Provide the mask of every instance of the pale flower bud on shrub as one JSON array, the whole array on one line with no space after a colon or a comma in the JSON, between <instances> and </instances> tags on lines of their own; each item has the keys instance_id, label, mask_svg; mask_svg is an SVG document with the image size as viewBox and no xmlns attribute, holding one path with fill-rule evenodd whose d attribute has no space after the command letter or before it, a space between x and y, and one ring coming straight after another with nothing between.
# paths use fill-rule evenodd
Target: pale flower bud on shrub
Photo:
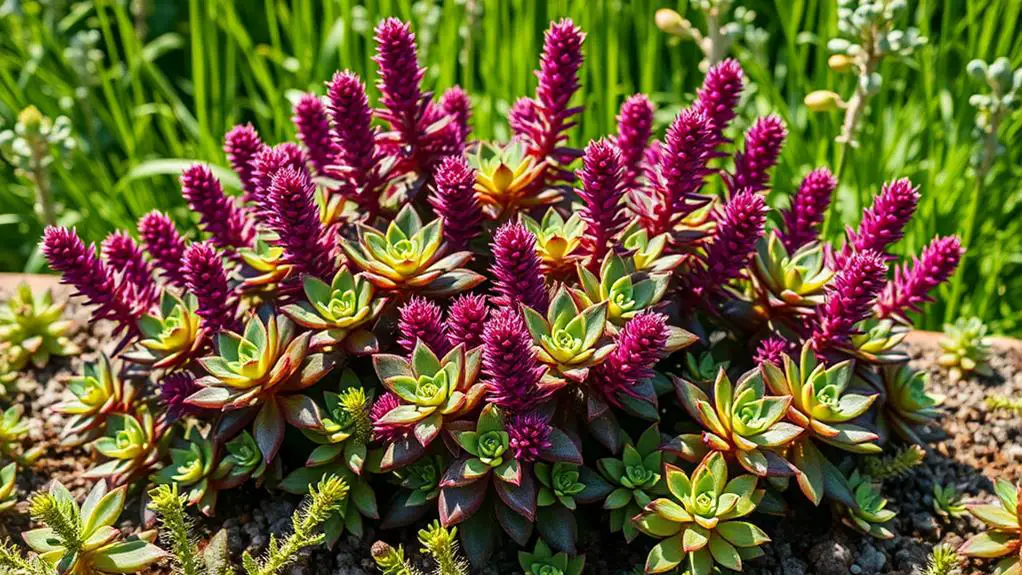
<instances>
[{"instance_id":1,"label":"pale flower bud on shrub","mask_svg":"<svg viewBox=\"0 0 1022 575\"><path fill-rule=\"evenodd\" d=\"M832 111L840 107L843 103L842 99L837 93L827 90L818 90L808 94L804 99L805 104L812 112L821 112Z\"/></svg>"},{"instance_id":2,"label":"pale flower bud on shrub","mask_svg":"<svg viewBox=\"0 0 1022 575\"><path fill-rule=\"evenodd\" d=\"M678 36L687 36L688 24L680 14L674 10L667 8L657 9L655 16L655 25L662 31L666 33Z\"/></svg>"}]
</instances>

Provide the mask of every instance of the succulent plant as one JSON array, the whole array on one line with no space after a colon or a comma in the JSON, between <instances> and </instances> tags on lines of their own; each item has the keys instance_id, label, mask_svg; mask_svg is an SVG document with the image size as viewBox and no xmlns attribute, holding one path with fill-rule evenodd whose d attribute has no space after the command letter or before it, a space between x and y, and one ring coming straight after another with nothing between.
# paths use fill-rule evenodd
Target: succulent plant
<instances>
[{"instance_id":1,"label":"succulent plant","mask_svg":"<svg viewBox=\"0 0 1022 575\"><path fill-rule=\"evenodd\" d=\"M62 444L69 445L78 445L93 439L102 432L110 415L116 413L130 413L134 407L136 399L136 390L129 380L123 378L114 370L111 360L103 353L95 363L85 363L81 375L72 378L67 387L73 398L58 403L53 409L69 417L60 435Z\"/></svg>"},{"instance_id":2,"label":"succulent plant","mask_svg":"<svg viewBox=\"0 0 1022 575\"><path fill-rule=\"evenodd\" d=\"M537 462L534 469L540 484L537 499L537 505L541 507L558 504L573 511L577 506L575 498L586 490L586 485L582 481L582 472L580 466L566 462L558 462L551 464L543 462Z\"/></svg>"},{"instance_id":3,"label":"succulent plant","mask_svg":"<svg viewBox=\"0 0 1022 575\"><path fill-rule=\"evenodd\" d=\"M701 434L682 434L667 447L693 462L700 460L710 451L718 451L729 457L733 456L744 469L760 477L771 475L791 475L795 470L780 454L804 432L803 428L784 419L793 400L790 396L767 396L762 374L758 369L747 372L733 385L725 370L721 369L718 373L713 388L712 399L694 383L675 377L675 387L679 400L691 417L705 429Z\"/></svg>"},{"instance_id":4,"label":"succulent plant","mask_svg":"<svg viewBox=\"0 0 1022 575\"><path fill-rule=\"evenodd\" d=\"M907 356L898 346L908 336L909 328L904 324L895 322L891 319L879 319L870 318L861 323L859 332L851 336L848 350L852 356L872 364L889 364L903 362Z\"/></svg>"},{"instance_id":5,"label":"succulent plant","mask_svg":"<svg viewBox=\"0 0 1022 575\"><path fill-rule=\"evenodd\" d=\"M646 429L635 444L626 443L623 448L621 459L605 458L598 460L597 467L605 479L613 485L614 489L607 496L604 502L604 508L610 510L610 525L612 533L621 531L629 543L639 534L632 519L655 498L666 493L666 487L662 482L661 468L663 461L663 454L659 449L662 442L659 430L655 424Z\"/></svg>"},{"instance_id":6,"label":"succulent plant","mask_svg":"<svg viewBox=\"0 0 1022 575\"><path fill-rule=\"evenodd\" d=\"M30 360L36 368L44 368L51 356L66 356L78 353L80 348L69 339L73 324L72 320L62 319L67 303L54 303L52 291L47 290L37 298L27 283L21 282L4 306L0 306L0 356L4 356L10 370L21 370Z\"/></svg>"},{"instance_id":7,"label":"succulent plant","mask_svg":"<svg viewBox=\"0 0 1022 575\"><path fill-rule=\"evenodd\" d=\"M7 511L17 504L18 498L16 488L17 463L11 462L0 469L0 513Z\"/></svg>"},{"instance_id":8,"label":"succulent plant","mask_svg":"<svg viewBox=\"0 0 1022 575\"><path fill-rule=\"evenodd\" d=\"M580 265L578 267L578 274L582 289L574 289L573 294L583 307L587 308L596 304L607 302L607 320L614 326L620 326L640 312L649 308L659 302L664 296L668 287L669 274L662 272L632 272L629 265L622 257L612 253L607 256L601 265L599 277Z\"/></svg>"},{"instance_id":9,"label":"succulent plant","mask_svg":"<svg viewBox=\"0 0 1022 575\"><path fill-rule=\"evenodd\" d=\"M885 390L880 421L881 425L888 427L905 440L921 445L925 443L918 433L917 428L939 418L940 408L944 400L944 395L928 393L926 389L927 378L924 373L913 369L907 364L882 365L880 376Z\"/></svg>"},{"instance_id":10,"label":"succulent plant","mask_svg":"<svg viewBox=\"0 0 1022 575\"><path fill-rule=\"evenodd\" d=\"M474 410L481 402L485 393L485 387L476 381L481 365L481 352L479 348L466 351L463 345L459 345L442 358L438 357L420 340L413 351L410 360L391 354L376 354L373 359L377 374L385 387L399 398L400 404L374 423L377 428L395 427L407 429L421 446L426 447L437 437L445 425L445 419L455 419Z\"/></svg>"},{"instance_id":11,"label":"succulent plant","mask_svg":"<svg viewBox=\"0 0 1022 575\"><path fill-rule=\"evenodd\" d=\"M854 495L855 507L839 504L842 523L859 532L879 539L890 539L894 537L894 533L889 529L889 523L896 515L894 511L886 508L888 501L882 495L878 486L867 477L859 475L858 471L854 471L847 481Z\"/></svg>"},{"instance_id":12,"label":"succulent plant","mask_svg":"<svg viewBox=\"0 0 1022 575\"><path fill-rule=\"evenodd\" d=\"M697 356L692 352L686 353L684 366L686 379L701 386L708 386L713 385L721 369L725 371L730 367L730 360L717 361L711 352L705 352L701 353Z\"/></svg>"},{"instance_id":13,"label":"succulent plant","mask_svg":"<svg viewBox=\"0 0 1022 575\"><path fill-rule=\"evenodd\" d=\"M138 572L167 556L166 552L155 545L156 531L146 531L127 538L114 526L123 510L126 497L126 486L108 491L105 481L98 482L80 507L66 487L54 480L48 491L35 494L30 501L30 510L33 518L47 526L22 533L23 539L42 559L59 573L69 575L91 575Z\"/></svg>"},{"instance_id":14,"label":"succulent plant","mask_svg":"<svg viewBox=\"0 0 1022 575\"><path fill-rule=\"evenodd\" d=\"M587 377L589 367L602 362L613 349L613 344L601 341L606 323L608 304L604 302L580 309L566 288L561 288L555 293L545 316L523 304L521 308L525 323L533 339L540 362L548 365L561 377L574 382L581 382Z\"/></svg>"},{"instance_id":15,"label":"succulent plant","mask_svg":"<svg viewBox=\"0 0 1022 575\"><path fill-rule=\"evenodd\" d=\"M347 488L346 497L334 505L332 510L322 519L324 540L329 547L333 547L343 533L349 533L361 539L365 531L365 518L376 520L380 518L375 493L366 474L358 475L352 472L344 462L335 462L329 464L295 469L280 482L279 488L289 493L298 494L311 494L314 487L321 482L338 478Z\"/></svg>"},{"instance_id":16,"label":"succulent plant","mask_svg":"<svg viewBox=\"0 0 1022 575\"><path fill-rule=\"evenodd\" d=\"M1022 489L1001 478L995 483L996 504L973 504L968 506L968 511L990 529L972 537L959 548L958 552L964 556L999 560L992 571L993 575L1014 575L1022 570L1022 507Z\"/></svg>"},{"instance_id":17,"label":"succulent plant","mask_svg":"<svg viewBox=\"0 0 1022 575\"><path fill-rule=\"evenodd\" d=\"M667 495L648 502L634 520L638 528L646 534L662 540L649 553L645 566L646 573L665 573L685 563L688 574L712 574L714 565L736 571L742 571L744 561L764 555L759 546L769 541L767 535L756 526L740 519L752 513L765 493L757 488L757 478L751 475L742 475L728 481L727 465L721 452L712 452L699 464L690 477L684 471L670 464L664 464L663 480L667 490Z\"/></svg>"},{"instance_id":18,"label":"succulent plant","mask_svg":"<svg viewBox=\"0 0 1022 575\"><path fill-rule=\"evenodd\" d=\"M285 262L284 253L284 248L275 244L276 235L264 233L257 236L252 245L238 249L237 253L243 264L240 272L241 282L238 287L241 292L250 296L269 298L274 297L279 284L287 278L293 269Z\"/></svg>"},{"instance_id":19,"label":"succulent plant","mask_svg":"<svg viewBox=\"0 0 1022 575\"><path fill-rule=\"evenodd\" d=\"M460 267L471 258L471 252L464 251L446 254L443 245L443 220L436 220L425 225L412 207L407 204L388 225L385 235L365 226L359 227L359 241L344 240L342 246L354 264L364 272L365 278L381 290L403 292L412 291L420 294L437 296L452 295L476 286L484 280L483 276Z\"/></svg>"},{"instance_id":20,"label":"succulent plant","mask_svg":"<svg viewBox=\"0 0 1022 575\"><path fill-rule=\"evenodd\" d=\"M311 400L295 392L308 388L332 370L334 361L331 355L309 352L311 332L298 334L294 323L284 316L272 315L265 319L255 315L247 321L243 335L223 330L217 337L219 354L202 358L197 361L210 374L198 380L201 389L187 399L188 403L202 408L222 410L226 415L220 423L224 430L245 422L245 417L254 417L253 434L267 464L273 460L283 440L286 421L300 428L315 425L303 415Z\"/></svg>"},{"instance_id":21,"label":"succulent plant","mask_svg":"<svg viewBox=\"0 0 1022 575\"><path fill-rule=\"evenodd\" d=\"M555 552L544 542L540 538L532 552L524 551L518 551L518 563L526 575L581 575L585 565L585 556L571 556L563 552Z\"/></svg>"},{"instance_id":22,"label":"succulent plant","mask_svg":"<svg viewBox=\"0 0 1022 575\"><path fill-rule=\"evenodd\" d=\"M184 433L181 444L170 448L170 463L153 475L153 480L158 484L174 485L186 491L184 495L188 504L195 505L206 515L213 515L218 491L211 485L216 463L214 444L194 427L189 427Z\"/></svg>"},{"instance_id":23,"label":"succulent plant","mask_svg":"<svg viewBox=\"0 0 1022 575\"><path fill-rule=\"evenodd\" d=\"M537 182L541 182L547 167L546 162L527 154L525 146L518 142L514 142L502 147L490 144L480 146L476 154L469 157L470 163L476 172L475 190L485 215L492 220L501 220L508 214L520 209L554 202L560 197L556 191L550 190L535 194Z\"/></svg>"},{"instance_id":24,"label":"succulent plant","mask_svg":"<svg viewBox=\"0 0 1022 575\"><path fill-rule=\"evenodd\" d=\"M404 467L395 470L391 473L398 485L409 492L402 502L404 506L417 507L436 500L440 492L440 482L447 467L447 463L441 455L428 455Z\"/></svg>"},{"instance_id":25,"label":"succulent plant","mask_svg":"<svg viewBox=\"0 0 1022 575\"><path fill-rule=\"evenodd\" d=\"M968 512L968 508L963 502L961 497L955 485L951 484L943 485L935 482L933 490L933 509L937 515L948 520L963 516Z\"/></svg>"},{"instance_id":26,"label":"succulent plant","mask_svg":"<svg viewBox=\"0 0 1022 575\"><path fill-rule=\"evenodd\" d=\"M908 474L925 460L926 453L924 449L916 444L909 444L886 454L869 456L861 459L859 469L863 478L882 481L903 476Z\"/></svg>"},{"instance_id":27,"label":"succulent plant","mask_svg":"<svg viewBox=\"0 0 1022 575\"><path fill-rule=\"evenodd\" d=\"M584 258L585 254L581 247L586 225L577 212L573 213L567 220L554 208L549 208L539 223L524 213L519 214L520 221L536 238L536 250L540 257L543 272L552 277L564 277L574 270L577 262Z\"/></svg>"},{"instance_id":28,"label":"succulent plant","mask_svg":"<svg viewBox=\"0 0 1022 575\"><path fill-rule=\"evenodd\" d=\"M303 284L306 301L284 306L281 311L302 327L317 331L308 345L315 350L331 348L343 344L345 350L351 353L376 351L378 346L372 333L364 328L377 318L387 302L386 298L374 298L375 286L361 275L353 276L346 267L339 270L329 285L313 275L303 276Z\"/></svg>"},{"instance_id":29,"label":"succulent plant","mask_svg":"<svg viewBox=\"0 0 1022 575\"><path fill-rule=\"evenodd\" d=\"M638 272L647 272L651 273L672 271L682 263L684 256L680 254L669 254L665 252L669 238L668 234L664 233L651 238L648 231L638 226L633 225L625 230L622 234L621 246L630 253L631 266Z\"/></svg>"},{"instance_id":30,"label":"succulent plant","mask_svg":"<svg viewBox=\"0 0 1022 575\"><path fill-rule=\"evenodd\" d=\"M110 460L90 469L83 476L92 479L108 478L111 484L117 486L125 485L146 474L159 463L163 455L164 431L162 422L157 422L148 408L144 405L139 405L132 414L114 413L107 418L105 434L91 443L98 452Z\"/></svg>"},{"instance_id":31,"label":"succulent plant","mask_svg":"<svg viewBox=\"0 0 1022 575\"><path fill-rule=\"evenodd\" d=\"M760 311L767 319L790 310L806 315L814 306L824 303L824 288L833 276L833 272L827 268L822 245L809 242L790 254L777 233L771 233L757 244L752 277L754 291Z\"/></svg>"},{"instance_id":32,"label":"succulent plant","mask_svg":"<svg viewBox=\"0 0 1022 575\"><path fill-rule=\"evenodd\" d=\"M0 414L0 453L24 466L32 465L43 453L45 447L40 444L25 450L21 445L28 436L29 428L29 421L23 418L25 408L20 403L9 407Z\"/></svg>"},{"instance_id":33,"label":"succulent plant","mask_svg":"<svg viewBox=\"0 0 1022 575\"><path fill-rule=\"evenodd\" d=\"M953 324L944 324L944 338L939 341L943 352L937 359L937 363L948 371L949 377L952 382L956 382L972 374L988 377L993 373L988 361L990 350L990 343L987 337L987 327L977 318L960 318Z\"/></svg>"},{"instance_id":34,"label":"succulent plant","mask_svg":"<svg viewBox=\"0 0 1022 575\"><path fill-rule=\"evenodd\" d=\"M303 429L304 434L318 444L309 455L305 465L312 466L321 465L341 459L353 473L361 473L367 454L367 445L372 438L372 424L370 413L373 398L372 391L365 391L354 372L346 368L341 375L338 392L324 391L325 409L320 409L317 425L310 429Z\"/></svg>"},{"instance_id":35,"label":"succulent plant","mask_svg":"<svg viewBox=\"0 0 1022 575\"><path fill-rule=\"evenodd\" d=\"M200 354L204 345L208 342L208 330L202 330L200 317L196 312L198 300L191 294L180 296L169 290L164 290L158 309L153 313L144 315L137 323L141 338L137 343L135 351L122 355L127 360L151 366L156 369L173 369L183 365Z\"/></svg>"}]
</instances>

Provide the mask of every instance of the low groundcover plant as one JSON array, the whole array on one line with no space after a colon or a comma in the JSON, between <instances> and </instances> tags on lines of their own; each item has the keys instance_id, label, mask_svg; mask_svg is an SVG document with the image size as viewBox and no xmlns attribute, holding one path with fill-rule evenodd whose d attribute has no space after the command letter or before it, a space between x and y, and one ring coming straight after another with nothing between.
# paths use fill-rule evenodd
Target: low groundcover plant
<instances>
[{"instance_id":1,"label":"low groundcover plant","mask_svg":"<svg viewBox=\"0 0 1022 575\"><path fill-rule=\"evenodd\" d=\"M123 233L100 253L68 228L48 227L41 246L52 267L92 305L93 317L115 323L120 357L88 367L61 410L71 416L68 441L92 441L102 458L89 477L105 477L112 487L150 481L176 486L184 502L212 514L217 492L250 481L299 493L327 474L342 477L350 492L324 513L327 544L380 518L389 527L437 517L473 563L485 562L503 531L523 550L523 568L534 574L579 573L576 514L608 511L611 529L630 541L643 533L659 540L645 567L661 573L681 564L692 575L744 568L767 540L754 511L785 512L784 497L831 501L849 526L887 538L880 489L847 472L862 455L881 453L888 442L911 442L940 409L897 348L913 314L954 271L963 251L956 237L938 238L917 258L895 268L888 248L902 237L920 197L906 178L887 183L842 245L823 244L817 236L838 181L823 167L808 173L775 218L765 196L787 133L779 116L760 117L743 136L730 129L744 85L742 68L731 59L710 67L695 102L676 116L662 141L651 140L653 107L643 95L628 98L616 134L577 148L570 137L583 108L575 106L586 34L569 20L554 22L547 31L534 94L517 100L509 112L511 143L477 142L470 137L470 98L456 87L435 98L423 88L414 35L407 24L391 18L376 26L379 102L372 108L362 78L340 71L326 84L325 97L306 95L293 108L299 142L264 142L249 124L229 131L223 147L244 189L229 196L207 166L195 165L181 176L182 193L199 220L203 238L184 239L168 215L153 211L139 222L140 245ZM118 374L122 363L148 374L160 402L141 401Z\"/></svg>"}]
</instances>

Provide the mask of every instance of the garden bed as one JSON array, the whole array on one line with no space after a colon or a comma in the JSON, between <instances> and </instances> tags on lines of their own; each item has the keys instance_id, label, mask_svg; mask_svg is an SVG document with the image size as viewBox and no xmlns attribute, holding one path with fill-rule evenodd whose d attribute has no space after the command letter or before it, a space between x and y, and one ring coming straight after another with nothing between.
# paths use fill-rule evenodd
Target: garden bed
<instances>
[{"instance_id":1,"label":"garden bed","mask_svg":"<svg viewBox=\"0 0 1022 575\"><path fill-rule=\"evenodd\" d=\"M843 527L827 508L796 503L791 510L793 517L781 520L764 517L761 523L774 541L765 547L766 555L745 570L757 574L887 574L908 575L924 568L931 548L938 542L956 546L979 530L980 524L970 516L946 520L934 512L933 485L954 485L964 498L990 499L994 480L1022 478L1022 433L1017 412L990 410L984 402L989 395L1022 396L1022 341L994 338L991 361L995 376L980 380L973 377L952 385L936 365L939 334L915 332L905 341L914 367L929 372L932 391L947 395L945 414L935 429L924 462L904 475L885 481L884 491L897 515L892 527L897 536L887 542L863 537ZM60 480L76 495L83 498L89 486L81 476L93 458L84 448L61 448L56 440L64 419L51 408L61 398L69 378L81 368L82 362L95 359L99 349L112 345L109 325L89 322L84 309L72 302L67 313L79 324L74 339L86 352L73 358L54 358L45 369L25 372L7 399L23 405L32 419L31 440L46 446L46 452L34 468L19 471L18 488L22 498L52 480ZM297 497L271 494L248 487L223 493L215 518L201 521L201 531L207 534L226 527L232 552L263 549L270 534L287 531ZM362 541L344 536L333 550L318 550L293 572L321 575L375 573L368 546L378 537L416 550L414 529L381 533L370 526ZM587 554L587 573L619 573L641 564L652 541L640 537L635 544L626 547L617 535L606 533L599 510L592 507L581 520L580 546ZM0 519L0 535L14 538L29 525L24 500ZM0 301L24 278L37 290L56 285L53 277L0 274ZM483 573L511 573L519 570L513 553L507 545ZM130 530L140 519L138 494L134 494L123 526ZM963 573L983 573L989 564L970 563ZM63 285L55 288L56 297L66 297L69 291Z\"/></svg>"}]
</instances>

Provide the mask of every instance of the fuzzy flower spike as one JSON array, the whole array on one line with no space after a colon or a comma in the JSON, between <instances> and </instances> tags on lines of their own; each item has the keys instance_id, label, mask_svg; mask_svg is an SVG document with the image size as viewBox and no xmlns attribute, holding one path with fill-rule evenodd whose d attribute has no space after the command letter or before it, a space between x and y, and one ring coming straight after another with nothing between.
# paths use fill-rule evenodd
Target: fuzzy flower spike
<instances>
[{"instance_id":1,"label":"fuzzy flower spike","mask_svg":"<svg viewBox=\"0 0 1022 575\"><path fill-rule=\"evenodd\" d=\"M317 175L327 175L327 167L334 163L338 150L333 140L326 108L319 97L312 93L303 95L294 106L292 120L296 127L299 139L305 147L308 158Z\"/></svg>"},{"instance_id":2,"label":"fuzzy flower spike","mask_svg":"<svg viewBox=\"0 0 1022 575\"><path fill-rule=\"evenodd\" d=\"M244 202L250 202L256 192L255 158L266 146L261 140L258 134L252 125L250 123L237 125L225 135L224 149L232 168L238 175L241 181L244 194Z\"/></svg>"},{"instance_id":3,"label":"fuzzy flower spike","mask_svg":"<svg viewBox=\"0 0 1022 575\"><path fill-rule=\"evenodd\" d=\"M750 190L744 190L734 196L717 214L717 226L713 242L706 251L705 267L696 273L692 288L699 294L707 294L740 275L755 250L756 244L763 235L767 209L763 197Z\"/></svg>"},{"instance_id":4,"label":"fuzzy flower spike","mask_svg":"<svg viewBox=\"0 0 1022 575\"><path fill-rule=\"evenodd\" d=\"M224 329L236 329L238 326L236 318L237 310L237 302L229 285L227 275L223 265L222 256L210 242L198 242L190 245L185 252L182 269L189 291L195 295L198 302L196 312L202 319L202 325L213 335Z\"/></svg>"},{"instance_id":5,"label":"fuzzy flower spike","mask_svg":"<svg viewBox=\"0 0 1022 575\"><path fill-rule=\"evenodd\" d=\"M925 249L919 258L913 258L911 265L907 264L895 270L894 279L887 284L877 303L877 312L880 317L894 316L903 318L908 311L920 311L923 304L934 301L930 292L953 275L959 264L964 251L958 237L936 237Z\"/></svg>"},{"instance_id":6,"label":"fuzzy flower spike","mask_svg":"<svg viewBox=\"0 0 1022 575\"><path fill-rule=\"evenodd\" d=\"M849 228L847 232L848 237L844 249L836 258L837 268L854 252L873 251L886 257L886 249L903 237L905 227L915 211L920 197L918 191L906 177L892 182L886 183L870 208L866 210L858 229L854 231Z\"/></svg>"},{"instance_id":7,"label":"fuzzy flower spike","mask_svg":"<svg viewBox=\"0 0 1022 575\"><path fill-rule=\"evenodd\" d=\"M583 187L578 193L584 204L581 211L581 218L586 224L582 239L582 247L588 255L591 268L598 268L612 246L614 240L627 223L623 202L625 190L622 186L622 177L621 154L609 141L602 139L592 143L586 148L581 173Z\"/></svg>"},{"instance_id":8,"label":"fuzzy flower spike","mask_svg":"<svg viewBox=\"0 0 1022 575\"><path fill-rule=\"evenodd\" d=\"M476 175L465 159L459 156L448 156L441 161L435 175L435 187L428 199L436 214L444 219L443 237L452 251L460 251L468 248L468 243L481 232L483 213L475 194Z\"/></svg>"},{"instance_id":9,"label":"fuzzy flower spike","mask_svg":"<svg viewBox=\"0 0 1022 575\"><path fill-rule=\"evenodd\" d=\"M319 212L314 200L315 186L304 172L298 172L286 166L273 178L268 199L273 211L270 227L277 233L280 245L284 248L285 260L299 275L308 274L329 282L337 268L336 251L332 239L320 221Z\"/></svg>"},{"instance_id":10,"label":"fuzzy flower spike","mask_svg":"<svg viewBox=\"0 0 1022 575\"><path fill-rule=\"evenodd\" d=\"M244 212L233 199L225 195L219 181L213 174L209 167L201 164L194 164L183 172L180 179L182 192L191 209L199 214L202 228L209 234L217 245L223 248L242 248L251 246L255 238L255 231Z\"/></svg>"},{"instance_id":11,"label":"fuzzy flower spike","mask_svg":"<svg viewBox=\"0 0 1022 575\"><path fill-rule=\"evenodd\" d=\"M333 121L334 137L337 149L337 165L331 167L330 175L341 180L340 197L354 201L370 222L374 220L379 208L379 190L383 182L381 161L383 156L376 144L377 130L372 125L372 113L364 85L357 75L349 71L335 73L328 86L329 111Z\"/></svg>"},{"instance_id":12,"label":"fuzzy flower spike","mask_svg":"<svg viewBox=\"0 0 1022 575\"><path fill-rule=\"evenodd\" d=\"M138 230L144 247L161 273L163 279L172 285L181 288L186 284L181 268L186 244L173 222L168 215L155 210L141 217L138 223Z\"/></svg>"},{"instance_id":13,"label":"fuzzy flower spike","mask_svg":"<svg viewBox=\"0 0 1022 575\"><path fill-rule=\"evenodd\" d=\"M512 307L502 307L493 312L484 329L483 370L488 378L486 384L491 402L513 413L528 411L534 408L556 390L557 386L543 382L546 369L537 361L532 339L518 310Z\"/></svg>"},{"instance_id":14,"label":"fuzzy flower spike","mask_svg":"<svg viewBox=\"0 0 1022 575\"><path fill-rule=\"evenodd\" d=\"M872 250L851 255L843 268L837 274L827 288L827 293L824 305L818 308L817 323L811 338L812 347L818 352L839 350L848 348L852 336L856 334L856 324L869 316L874 302L884 286L887 267L882 256Z\"/></svg>"},{"instance_id":15,"label":"fuzzy flower spike","mask_svg":"<svg viewBox=\"0 0 1022 575\"><path fill-rule=\"evenodd\" d=\"M702 87L698 92L698 98L694 107L706 116L712 126L712 136L716 144L725 142L723 133L735 116L738 102L744 87L744 73L737 61L733 59L728 59L710 68L707 73Z\"/></svg>"},{"instance_id":16,"label":"fuzzy flower spike","mask_svg":"<svg viewBox=\"0 0 1022 575\"><path fill-rule=\"evenodd\" d=\"M809 173L802 181L798 190L792 199L790 208L782 212L783 223L782 242L789 253L793 253L806 244L817 240L820 226L823 222L831 202L833 192L837 186L837 180L827 168L819 168Z\"/></svg>"},{"instance_id":17,"label":"fuzzy flower spike","mask_svg":"<svg viewBox=\"0 0 1022 575\"><path fill-rule=\"evenodd\" d=\"M536 238L523 224L516 222L509 222L498 228L494 236L492 249L494 261L492 271L497 295L492 302L498 306L514 306L518 303L523 303L540 313L546 313L549 300L539 258L536 252Z\"/></svg>"},{"instance_id":18,"label":"fuzzy flower spike","mask_svg":"<svg viewBox=\"0 0 1022 575\"><path fill-rule=\"evenodd\" d=\"M623 170L621 186L626 192L632 190L638 185L643 172L643 164L648 144L652 134L654 108L647 95L639 93L629 97L622 105L617 118L617 135L614 142L621 156L621 163Z\"/></svg>"},{"instance_id":19,"label":"fuzzy flower spike","mask_svg":"<svg viewBox=\"0 0 1022 575\"><path fill-rule=\"evenodd\" d=\"M758 119L748 131L745 137L744 150L735 155L735 174L727 178L731 190L748 189L759 192L767 190L770 179L768 171L776 165L784 142L787 136L787 129L783 121L774 114L766 117Z\"/></svg>"}]
</instances>

